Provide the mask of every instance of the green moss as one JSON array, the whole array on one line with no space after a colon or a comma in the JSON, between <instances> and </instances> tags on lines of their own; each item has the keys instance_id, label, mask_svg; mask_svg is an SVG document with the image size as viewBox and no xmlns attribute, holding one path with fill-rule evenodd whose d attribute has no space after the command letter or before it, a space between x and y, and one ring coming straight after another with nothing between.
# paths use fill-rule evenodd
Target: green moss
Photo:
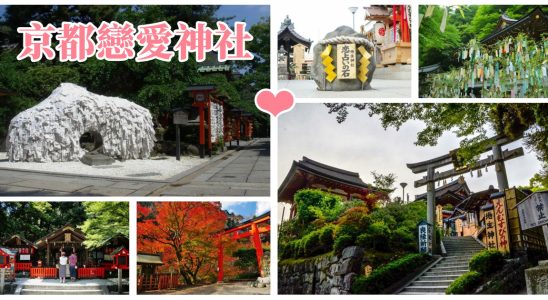
<instances>
[{"instance_id":1,"label":"green moss","mask_svg":"<svg viewBox=\"0 0 548 300\"><path fill-rule=\"evenodd\" d=\"M278 264L279 266L290 265L294 265L301 264L314 261L328 257L332 257L334 254L334 252L330 252L318 255L313 257L303 258L290 258L279 261Z\"/></svg>"}]
</instances>

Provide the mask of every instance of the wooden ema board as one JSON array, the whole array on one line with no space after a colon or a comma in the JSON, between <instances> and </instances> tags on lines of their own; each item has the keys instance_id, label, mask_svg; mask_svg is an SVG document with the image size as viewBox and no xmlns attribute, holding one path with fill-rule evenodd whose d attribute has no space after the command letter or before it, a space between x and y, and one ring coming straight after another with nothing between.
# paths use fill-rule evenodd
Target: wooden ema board
<instances>
[{"instance_id":1,"label":"wooden ema board","mask_svg":"<svg viewBox=\"0 0 548 300\"><path fill-rule=\"evenodd\" d=\"M356 79L356 44L337 44L337 64L336 68L337 72L337 79Z\"/></svg>"},{"instance_id":2,"label":"wooden ema board","mask_svg":"<svg viewBox=\"0 0 548 300\"><path fill-rule=\"evenodd\" d=\"M505 197L500 197L502 198L493 199L494 210L496 229L497 243L497 247L499 251L506 253L510 252L510 244L508 230L508 221L507 217L506 208Z\"/></svg>"}]
</instances>

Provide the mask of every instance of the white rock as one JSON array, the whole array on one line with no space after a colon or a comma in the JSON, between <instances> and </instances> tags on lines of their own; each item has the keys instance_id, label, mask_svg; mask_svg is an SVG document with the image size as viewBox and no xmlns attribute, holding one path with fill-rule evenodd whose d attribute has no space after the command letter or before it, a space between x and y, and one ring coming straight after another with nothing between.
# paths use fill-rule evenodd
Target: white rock
<instances>
[{"instance_id":1,"label":"white rock","mask_svg":"<svg viewBox=\"0 0 548 300\"><path fill-rule=\"evenodd\" d=\"M87 132L96 132L100 134L103 140L103 147L101 153L117 159L137 159L148 158L154 145L155 135L151 114L148 110L123 98L101 96L90 92L84 88L71 83L62 83L50 96L37 105L20 113L11 120L8 133L7 144L7 152L9 161L45 162L72 161L79 160L85 153L79 142L81 135Z\"/></svg>"}]
</instances>

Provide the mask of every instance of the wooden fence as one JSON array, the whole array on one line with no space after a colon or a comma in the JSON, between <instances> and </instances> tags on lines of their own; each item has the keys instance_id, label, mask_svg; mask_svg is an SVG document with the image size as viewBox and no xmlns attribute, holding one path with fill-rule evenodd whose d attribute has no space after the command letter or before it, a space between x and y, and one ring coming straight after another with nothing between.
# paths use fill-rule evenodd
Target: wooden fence
<instances>
[{"instance_id":1,"label":"wooden fence","mask_svg":"<svg viewBox=\"0 0 548 300\"><path fill-rule=\"evenodd\" d=\"M16 262L15 265L14 270L15 268L15 272L23 271L27 271L28 273L32 267L32 263L24 263Z\"/></svg>"},{"instance_id":2,"label":"wooden fence","mask_svg":"<svg viewBox=\"0 0 548 300\"><path fill-rule=\"evenodd\" d=\"M147 276L143 275L139 275L137 285L138 292L151 290L155 290L170 289L175 288L179 286L179 276L176 274L170 275L172 274L156 274Z\"/></svg>"},{"instance_id":3,"label":"wooden fence","mask_svg":"<svg viewBox=\"0 0 548 300\"><path fill-rule=\"evenodd\" d=\"M30 268L30 277L33 278L57 278L58 276L58 269L56 268Z\"/></svg>"},{"instance_id":4,"label":"wooden fence","mask_svg":"<svg viewBox=\"0 0 548 300\"><path fill-rule=\"evenodd\" d=\"M101 267L97 267L99 268L78 268L77 271L78 275L78 279L91 278L105 278L105 269Z\"/></svg>"}]
</instances>

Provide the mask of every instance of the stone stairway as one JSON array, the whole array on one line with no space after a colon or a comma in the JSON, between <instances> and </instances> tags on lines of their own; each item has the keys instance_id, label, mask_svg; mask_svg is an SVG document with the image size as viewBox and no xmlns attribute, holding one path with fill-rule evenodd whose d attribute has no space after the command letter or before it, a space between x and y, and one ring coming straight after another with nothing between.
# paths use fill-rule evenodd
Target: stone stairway
<instances>
[{"instance_id":1,"label":"stone stairway","mask_svg":"<svg viewBox=\"0 0 548 300\"><path fill-rule=\"evenodd\" d=\"M475 254L485 248L471 236L465 237L444 237L443 242L447 255L416 279L407 285L399 294L416 294L420 295L429 294L444 294L447 287L456 279L464 273L468 271L468 264L470 260Z\"/></svg>"},{"instance_id":2,"label":"stone stairway","mask_svg":"<svg viewBox=\"0 0 548 300\"><path fill-rule=\"evenodd\" d=\"M78 282L61 284L59 283L55 284L49 283L32 283L24 284L20 285L16 291L16 294L23 295L101 295L108 294L108 288L106 285L93 283L79 284Z\"/></svg>"}]
</instances>

